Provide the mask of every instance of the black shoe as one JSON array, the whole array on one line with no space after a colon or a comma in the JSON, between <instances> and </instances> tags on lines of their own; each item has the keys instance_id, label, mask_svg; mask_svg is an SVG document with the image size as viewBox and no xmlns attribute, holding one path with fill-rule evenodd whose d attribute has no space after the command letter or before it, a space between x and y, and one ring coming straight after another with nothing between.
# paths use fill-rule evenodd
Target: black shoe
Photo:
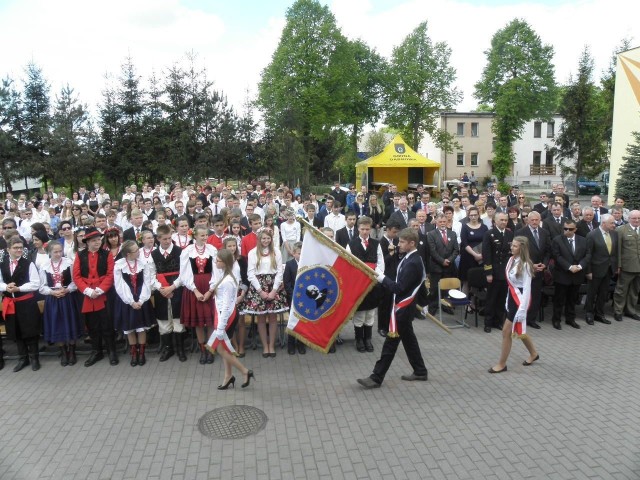
<instances>
[{"instance_id":1,"label":"black shoe","mask_svg":"<svg viewBox=\"0 0 640 480\"><path fill-rule=\"evenodd\" d=\"M560 321L553 321L552 324L554 329L561 330L562 328Z\"/></svg>"},{"instance_id":2,"label":"black shoe","mask_svg":"<svg viewBox=\"0 0 640 480\"><path fill-rule=\"evenodd\" d=\"M0 370L1 370L5 367L5 363L3 357L2 359L2 354L0 351Z\"/></svg>"},{"instance_id":3,"label":"black shoe","mask_svg":"<svg viewBox=\"0 0 640 480\"><path fill-rule=\"evenodd\" d=\"M111 366L115 366L119 364L119 362L115 348L113 348L113 349L109 351L109 362Z\"/></svg>"},{"instance_id":4,"label":"black shoe","mask_svg":"<svg viewBox=\"0 0 640 480\"><path fill-rule=\"evenodd\" d=\"M130 366L134 367L138 365L138 351L136 346L132 345L130 348L130 357L131 355Z\"/></svg>"},{"instance_id":5,"label":"black shoe","mask_svg":"<svg viewBox=\"0 0 640 480\"><path fill-rule=\"evenodd\" d=\"M534 321L527 324L528 327L536 329L540 329L541 328L539 324Z\"/></svg>"},{"instance_id":6,"label":"black shoe","mask_svg":"<svg viewBox=\"0 0 640 480\"><path fill-rule=\"evenodd\" d=\"M625 313L625 316L632 319L636 320L640 320L640 315L637 314Z\"/></svg>"},{"instance_id":7,"label":"black shoe","mask_svg":"<svg viewBox=\"0 0 640 480\"><path fill-rule=\"evenodd\" d=\"M594 320L604 324L611 324L611 321L603 317L597 316L596 317L595 315Z\"/></svg>"},{"instance_id":8,"label":"black shoe","mask_svg":"<svg viewBox=\"0 0 640 480\"><path fill-rule=\"evenodd\" d=\"M416 319L421 320L426 320L426 316L424 314L421 310L418 310L415 316Z\"/></svg>"},{"instance_id":9,"label":"black shoe","mask_svg":"<svg viewBox=\"0 0 640 480\"><path fill-rule=\"evenodd\" d=\"M60 363L63 367L68 365L69 364L68 359L68 354L67 347L65 346L61 346L60 349Z\"/></svg>"},{"instance_id":10,"label":"black shoe","mask_svg":"<svg viewBox=\"0 0 640 480\"><path fill-rule=\"evenodd\" d=\"M487 333L491 333L492 329L490 326L485 326L484 328L484 332Z\"/></svg>"},{"instance_id":11,"label":"black shoe","mask_svg":"<svg viewBox=\"0 0 640 480\"><path fill-rule=\"evenodd\" d=\"M386 337L388 332L382 329L380 329L379 328L378 333L381 337Z\"/></svg>"},{"instance_id":12,"label":"black shoe","mask_svg":"<svg viewBox=\"0 0 640 480\"><path fill-rule=\"evenodd\" d=\"M250 384L251 378L255 378L254 374L252 370L248 370L247 376L247 380L241 386L241 388L245 388L249 386Z\"/></svg>"},{"instance_id":13,"label":"black shoe","mask_svg":"<svg viewBox=\"0 0 640 480\"><path fill-rule=\"evenodd\" d=\"M417 375L413 373L409 375L403 375L402 374L401 379L405 381L427 381L428 379L428 375Z\"/></svg>"},{"instance_id":14,"label":"black shoe","mask_svg":"<svg viewBox=\"0 0 640 480\"><path fill-rule=\"evenodd\" d=\"M503 369L499 370L494 370L493 367L488 370L488 372L492 374L496 373L500 373L505 372L507 371L507 367L505 364L505 367Z\"/></svg>"},{"instance_id":15,"label":"black shoe","mask_svg":"<svg viewBox=\"0 0 640 480\"><path fill-rule=\"evenodd\" d=\"M450 315L454 315L455 314L454 309L448 306L444 305L440 308L442 308L442 311Z\"/></svg>"},{"instance_id":16,"label":"black shoe","mask_svg":"<svg viewBox=\"0 0 640 480\"><path fill-rule=\"evenodd\" d=\"M183 333L177 333L173 332L177 353L177 355L180 362L185 362L187 359L185 352L184 346L184 342Z\"/></svg>"},{"instance_id":17,"label":"black shoe","mask_svg":"<svg viewBox=\"0 0 640 480\"><path fill-rule=\"evenodd\" d=\"M360 379L357 379L357 382L366 389L380 388L381 384L368 377Z\"/></svg>"},{"instance_id":18,"label":"black shoe","mask_svg":"<svg viewBox=\"0 0 640 480\"><path fill-rule=\"evenodd\" d=\"M337 351L336 350L335 341L331 346L328 352L328 353L333 354Z\"/></svg>"},{"instance_id":19,"label":"black shoe","mask_svg":"<svg viewBox=\"0 0 640 480\"><path fill-rule=\"evenodd\" d=\"M525 366L529 366L533 364L535 361L539 360L539 353L532 361L532 362L523 361L523 365Z\"/></svg>"},{"instance_id":20,"label":"black shoe","mask_svg":"<svg viewBox=\"0 0 640 480\"><path fill-rule=\"evenodd\" d=\"M37 355L30 356L30 360L32 369L33 371L37 371L41 368L39 360L39 356L36 354Z\"/></svg>"},{"instance_id":21,"label":"black shoe","mask_svg":"<svg viewBox=\"0 0 640 480\"><path fill-rule=\"evenodd\" d=\"M623 317L622 314L614 314L614 318L615 320L620 322L623 321Z\"/></svg>"},{"instance_id":22,"label":"black shoe","mask_svg":"<svg viewBox=\"0 0 640 480\"><path fill-rule=\"evenodd\" d=\"M276 352L271 352L273 353L269 353L269 357L272 358L276 358L277 354Z\"/></svg>"},{"instance_id":23,"label":"black shoe","mask_svg":"<svg viewBox=\"0 0 640 480\"><path fill-rule=\"evenodd\" d=\"M336 338L336 344L341 345L344 343L344 342L340 335L339 334Z\"/></svg>"},{"instance_id":24,"label":"black shoe","mask_svg":"<svg viewBox=\"0 0 640 480\"><path fill-rule=\"evenodd\" d=\"M594 325L593 315L591 314L586 314L585 317L586 323L589 325Z\"/></svg>"},{"instance_id":25,"label":"black shoe","mask_svg":"<svg viewBox=\"0 0 640 480\"><path fill-rule=\"evenodd\" d=\"M206 350L206 364L213 364L215 359L213 353L212 353L208 350Z\"/></svg>"},{"instance_id":26,"label":"black shoe","mask_svg":"<svg viewBox=\"0 0 640 480\"><path fill-rule=\"evenodd\" d=\"M84 365L85 367L89 367L93 365L104 358L104 356L102 352L94 351L92 351L89 357L85 362Z\"/></svg>"},{"instance_id":27,"label":"black shoe","mask_svg":"<svg viewBox=\"0 0 640 480\"><path fill-rule=\"evenodd\" d=\"M199 360L199 364L203 365L207 363L207 355L206 350L202 344L200 347L201 348L201 352Z\"/></svg>"},{"instance_id":28,"label":"black shoe","mask_svg":"<svg viewBox=\"0 0 640 480\"><path fill-rule=\"evenodd\" d=\"M302 355L306 354L306 345L303 343L299 341L297 343L297 349L299 354Z\"/></svg>"},{"instance_id":29,"label":"black shoe","mask_svg":"<svg viewBox=\"0 0 640 480\"><path fill-rule=\"evenodd\" d=\"M69 356L68 361L68 365L72 366L76 364L77 362L76 350L76 346L75 344L73 345L69 345L68 350Z\"/></svg>"},{"instance_id":30,"label":"black shoe","mask_svg":"<svg viewBox=\"0 0 640 480\"><path fill-rule=\"evenodd\" d=\"M296 351L296 347L294 343L290 342L288 342L287 350L289 355L295 355Z\"/></svg>"},{"instance_id":31,"label":"black shoe","mask_svg":"<svg viewBox=\"0 0 640 480\"><path fill-rule=\"evenodd\" d=\"M573 328L578 329L582 328L573 320L571 321L566 321L566 324L572 327Z\"/></svg>"},{"instance_id":32,"label":"black shoe","mask_svg":"<svg viewBox=\"0 0 640 480\"><path fill-rule=\"evenodd\" d=\"M217 389L220 390L226 390L230 387L235 387L235 376L231 376L231 378L224 384L218 385Z\"/></svg>"},{"instance_id":33,"label":"black shoe","mask_svg":"<svg viewBox=\"0 0 640 480\"><path fill-rule=\"evenodd\" d=\"M162 348L161 353L159 359L160 362L165 362L175 354L174 350L170 346L166 345Z\"/></svg>"},{"instance_id":34,"label":"black shoe","mask_svg":"<svg viewBox=\"0 0 640 480\"><path fill-rule=\"evenodd\" d=\"M25 356L19 358L18 362L15 367L14 366L13 372L18 372L30 364L29 358L25 355Z\"/></svg>"}]
</instances>

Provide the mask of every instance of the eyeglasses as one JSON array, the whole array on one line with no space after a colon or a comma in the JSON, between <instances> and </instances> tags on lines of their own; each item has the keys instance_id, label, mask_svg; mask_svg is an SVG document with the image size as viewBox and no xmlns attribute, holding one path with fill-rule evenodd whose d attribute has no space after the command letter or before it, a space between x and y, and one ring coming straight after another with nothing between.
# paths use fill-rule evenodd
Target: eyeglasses
<instances>
[{"instance_id":1,"label":"eyeglasses","mask_svg":"<svg viewBox=\"0 0 640 480\"><path fill-rule=\"evenodd\" d=\"M517 198L521 199L524 199L526 197L523 196L521 196Z\"/></svg>"},{"instance_id":2,"label":"eyeglasses","mask_svg":"<svg viewBox=\"0 0 640 480\"><path fill-rule=\"evenodd\" d=\"M63 231L67 231L71 230L71 227L63 227L59 230Z\"/></svg>"},{"instance_id":3,"label":"eyeglasses","mask_svg":"<svg viewBox=\"0 0 640 480\"><path fill-rule=\"evenodd\" d=\"M415 198L412 196L408 196L407 198L408 200L412 200Z\"/></svg>"},{"instance_id":4,"label":"eyeglasses","mask_svg":"<svg viewBox=\"0 0 640 480\"><path fill-rule=\"evenodd\" d=\"M570 228L566 227L565 226L564 231L574 231L577 229L575 228Z\"/></svg>"},{"instance_id":5,"label":"eyeglasses","mask_svg":"<svg viewBox=\"0 0 640 480\"><path fill-rule=\"evenodd\" d=\"M522 219L527 218L528 218L528 215L522 215L521 218L524 218Z\"/></svg>"}]
</instances>

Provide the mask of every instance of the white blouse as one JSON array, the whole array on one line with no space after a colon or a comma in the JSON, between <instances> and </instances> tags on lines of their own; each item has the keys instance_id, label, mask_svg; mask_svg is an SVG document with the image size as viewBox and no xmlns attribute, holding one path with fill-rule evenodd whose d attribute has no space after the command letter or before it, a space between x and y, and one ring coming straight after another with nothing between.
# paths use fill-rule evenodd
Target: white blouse
<instances>
[{"instance_id":1,"label":"white blouse","mask_svg":"<svg viewBox=\"0 0 640 480\"><path fill-rule=\"evenodd\" d=\"M282 257L281 253L278 248L274 250L276 262L276 268L274 269L271 264L271 260L270 256L262 257L259 266L257 264L257 256L260 255L259 250L260 247L256 247L249 252L248 257L248 261L247 276L250 283L257 291L261 290L260 284L257 278L257 275L261 275L270 274L275 275L273 290L278 290L282 283L283 278Z\"/></svg>"},{"instance_id":2,"label":"white blouse","mask_svg":"<svg viewBox=\"0 0 640 480\"><path fill-rule=\"evenodd\" d=\"M291 241L296 242L300 240L301 230L300 223L296 221L292 222L294 223L285 222L280 225L281 234L283 241Z\"/></svg>"},{"instance_id":3,"label":"white blouse","mask_svg":"<svg viewBox=\"0 0 640 480\"><path fill-rule=\"evenodd\" d=\"M156 248L157 247L153 247L150 251L146 251L144 247L140 247L138 261L143 263L145 265L151 263L153 263L153 259L151 255L152 253ZM145 251L148 255L149 256L145 256Z\"/></svg>"},{"instance_id":4,"label":"white blouse","mask_svg":"<svg viewBox=\"0 0 640 480\"><path fill-rule=\"evenodd\" d=\"M127 264L127 261L124 257L115 262L114 267L114 286L119 297L125 304L130 305L134 302L133 294L129 286L123 279L123 273L131 275L129 267L131 263ZM136 274L143 270L143 285L138 302L143 303L149 300L151 293L151 288L152 280L150 276L150 272L146 265L140 261L135 261L135 270Z\"/></svg>"},{"instance_id":5,"label":"white blouse","mask_svg":"<svg viewBox=\"0 0 640 480\"><path fill-rule=\"evenodd\" d=\"M215 308L217 309L218 317L218 322L216 328L220 330L225 330L235 307L236 303L238 284L235 279L230 276L225 276L217 286L215 292ZM211 289L215 286L224 273L221 269L214 268L214 273L213 278L219 278L214 282L212 278Z\"/></svg>"},{"instance_id":6,"label":"white blouse","mask_svg":"<svg viewBox=\"0 0 640 480\"><path fill-rule=\"evenodd\" d=\"M197 252L194 244L190 244L186 248L182 250L180 261L180 273L179 277L183 286L191 291L195 290L195 286L192 268L190 258L195 258L199 256ZM205 250L203 257L202 258L212 257L213 271L215 271L215 259L217 255L217 249L213 246L209 244L204 244Z\"/></svg>"},{"instance_id":7,"label":"white blouse","mask_svg":"<svg viewBox=\"0 0 640 480\"><path fill-rule=\"evenodd\" d=\"M519 300L520 304L513 321L525 321L531 297L531 291L532 273L530 272L528 267L523 268L521 276L516 276L517 267L520 262L520 258L511 257L506 267L507 283L514 287L514 291ZM509 291L505 306L508 312L508 300L511 293Z\"/></svg>"},{"instance_id":8,"label":"white blouse","mask_svg":"<svg viewBox=\"0 0 640 480\"><path fill-rule=\"evenodd\" d=\"M51 295L54 289L48 286L46 273L54 274L50 259L39 269L40 286L39 291L42 295ZM73 271L73 260L67 257L61 257L60 272L61 275L65 270L70 269L72 275ZM66 287L70 292L76 291L77 287L73 281Z\"/></svg>"}]
</instances>

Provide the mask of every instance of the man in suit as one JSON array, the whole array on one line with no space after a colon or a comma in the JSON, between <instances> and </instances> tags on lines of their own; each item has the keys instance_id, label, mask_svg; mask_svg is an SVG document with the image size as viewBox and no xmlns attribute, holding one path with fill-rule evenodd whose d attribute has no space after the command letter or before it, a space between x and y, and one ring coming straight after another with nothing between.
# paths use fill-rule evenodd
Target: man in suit
<instances>
[{"instance_id":1,"label":"man in suit","mask_svg":"<svg viewBox=\"0 0 640 480\"><path fill-rule=\"evenodd\" d=\"M340 188L340 184L337 180L334 184L334 189L330 193L333 198L335 202L339 202L342 210L346 211L347 206L346 201L347 197L347 193Z\"/></svg>"},{"instance_id":2,"label":"man in suit","mask_svg":"<svg viewBox=\"0 0 640 480\"><path fill-rule=\"evenodd\" d=\"M392 278L396 275L398 265L400 260L399 256L398 241L398 233L400 229L399 225L392 223L388 223L386 227L384 235L380 239L380 246L383 253L384 264L385 266L384 270L385 276ZM378 333L385 338L388 332L393 296L391 290L384 288L382 294L380 304L378 310Z\"/></svg>"},{"instance_id":3,"label":"man in suit","mask_svg":"<svg viewBox=\"0 0 640 480\"><path fill-rule=\"evenodd\" d=\"M585 308L587 324L593 325L594 320L606 324L611 324L609 320L604 317L604 306L608 296L609 284L612 276L617 272L618 266L617 258L618 240L613 217L608 214L603 214L600 226L587 235L587 253L590 257L590 272L587 276L589 283Z\"/></svg>"},{"instance_id":4,"label":"man in suit","mask_svg":"<svg viewBox=\"0 0 640 480\"><path fill-rule=\"evenodd\" d=\"M614 295L614 319L621 322L623 314L635 320L640 320L638 309L638 298L640 291L640 210L634 210L629 213L629 223L621 226L616 229L618 240L617 257L619 274Z\"/></svg>"},{"instance_id":5,"label":"man in suit","mask_svg":"<svg viewBox=\"0 0 640 480\"><path fill-rule=\"evenodd\" d=\"M556 202L551 205L550 210L551 214L545 217L543 223L543 227L549 234L552 239L563 234L563 224L566 217L563 216L563 209L561 204Z\"/></svg>"},{"instance_id":6,"label":"man in suit","mask_svg":"<svg viewBox=\"0 0 640 480\"><path fill-rule=\"evenodd\" d=\"M570 218L572 214L570 209L565 206L564 199L561 195L556 195L553 199L552 206L554 203L558 203L562 206L561 212L561 216L566 218ZM542 213L542 220L544 221L550 216L552 216L551 207L546 211L546 212Z\"/></svg>"},{"instance_id":7,"label":"man in suit","mask_svg":"<svg viewBox=\"0 0 640 480\"><path fill-rule=\"evenodd\" d=\"M614 216L615 224L616 228L617 228L626 224L630 223L624 219L624 215L623 208L621 207L615 206L610 209L610 213Z\"/></svg>"},{"instance_id":8,"label":"man in suit","mask_svg":"<svg viewBox=\"0 0 640 480\"><path fill-rule=\"evenodd\" d=\"M355 226L357 217L355 211L349 211L345 216L345 220L346 224L344 227L337 230L335 236L335 241L345 249L351 241L358 236Z\"/></svg>"},{"instance_id":9,"label":"man in suit","mask_svg":"<svg viewBox=\"0 0 640 480\"><path fill-rule=\"evenodd\" d=\"M575 321L575 307L578 297L580 285L585 282L585 274L591 260L587 252L586 238L576 235L576 223L571 219L565 219L563 226L563 235L553 239L552 244L553 257L555 261L555 267L553 273L555 290L553 301L553 313L552 324L555 329L561 330L561 316L564 308L566 324L579 330L580 326Z\"/></svg>"},{"instance_id":10,"label":"man in suit","mask_svg":"<svg viewBox=\"0 0 640 480\"><path fill-rule=\"evenodd\" d=\"M416 246L418 242L418 236L415 231L407 228L401 231L399 235L399 251L405 254L398 267L395 281L383 274L378 274L377 279L394 294L395 301L397 329L398 336L392 337L387 336L383 345L380 359L376 362L373 372L369 377L358 379L358 383L367 389L380 387L395 356L398 347L401 341L413 370L412 374L400 377L406 381L426 381L428 377L428 372L421 354L419 345L413 329L412 322L415 315L415 295L425 278L425 274L422 260L416 254Z\"/></svg>"},{"instance_id":11,"label":"man in suit","mask_svg":"<svg viewBox=\"0 0 640 480\"><path fill-rule=\"evenodd\" d=\"M548 196L545 192L541 193L539 197L540 199L540 203L535 204L533 208L533 210L537 211L541 216L544 212L548 210Z\"/></svg>"},{"instance_id":12,"label":"man in suit","mask_svg":"<svg viewBox=\"0 0 640 480\"><path fill-rule=\"evenodd\" d=\"M456 277L455 259L459 253L459 246L457 237L455 232L446 228L447 222L445 214L438 214L436 218L436 229L427 234L427 242L429 250L429 271L430 287L429 304L428 309L430 314L434 314L438 307L438 286L440 279L447 278Z\"/></svg>"},{"instance_id":13,"label":"man in suit","mask_svg":"<svg viewBox=\"0 0 640 480\"><path fill-rule=\"evenodd\" d=\"M608 213L608 209L602 206L602 200L600 196L594 195L591 199L591 205L594 210L594 218L596 222L601 223L601 217Z\"/></svg>"},{"instance_id":14,"label":"man in suit","mask_svg":"<svg viewBox=\"0 0 640 480\"><path fill-rule=\"evenodd\" d=\"M389 218L389 221L392 221L400 225L402 229L406 228L408 227L408 223L411 218L415 218L415 213L408 209L408 202L406 197L402 197L398 202L398 210L392 213Z\"/></svg>"},{"instance_id":15,"label":"man in suit","mask_svg":"<svg viewBox=\"0 0 640 480\"><path fill-rule=\"evenodd\" d=\"M594 221L594 211L592 207L585 207L582 211L582 219L576 223L576 234L585 238L586 238L588 234L599 226L599 223Z\"/></svg>"},{"instance_id":16,"label":"man in suit","mask_svg":"<svg viewBox=\"0 0 640 480\"><path fill-rule=\"evenodd\" d=\"M428 205L430 201L430 194L427 192L423 192L421 195L420 200L422 201L418 201L413 205L412 210L415 214L416 213L420 210L424 210L427 214L429 212Z\"/></svg>"},{"instance_id":17,"label":"man in suit","mask_svg":"<svg viewBox=\"0 0 640 480\"><path fill-rule=\"evenodd\" d=\"M487 300L485 310L484 331L489 334L492 328L501 328L505 311L504 305L507 295L507 287L505 271L506 265L511 255L511 243L514 237L513 232L507 229L508 215L504 213L496 213L494 217L494 226L483 236L482 251L484 270L488 284L487 293Z\"/></svg>"},{"instance_id":18,"label":"man in suit","mask_svg":"<svg viewBox=\"0 0 640 480\"><path fill-rule=\"evenodd\" d=\"M508 206L509 208L508 201L508 197L504 196L500 196L498 203L496 207L496 213L508 213Z\"/></svg>"},{"instance_id":19,"label":"man in suit","mask_svg":"<svg viewBox=\"0 0 640 480\"><path fill-rule=\"evenodd\" d=\"M312 225L317 228L323 228L323 220L319 218L316 214L316 206L312 203L308 203L305 208L305 214L306 212L305 220Z\"/></svg>"},{"instance_id":20,"label":"man in suit","mask_svg":"<svg viewBox=\"0 0 640 480\"><path fill-rule=\"evenodd\" d=\"M429 272L429 252L427 240L426 235L431 231L435 230L435 225L431 223L429 217L425 211L419 210L416 214L417 227L416 227L419 232L419 239L420 245L423 245L425 266L425 271ZM422 254L421 248L418 247L419 252Z\"/></svg>"},{"instance_id":21,"label":"man in suit","mask_svg":"<svg viewBox=\"0 0 640 480\"><path fill-rule=\"evenodd\" d=\"M138 209L134 209L131 213L130 224L131 222L132 226L123 232L123 241L131 240L136 241L140 247L142 244L141 235L142 231L143 215L142 211Z\"/></svg>"},{"instance_id":22,"label":"man in suit","mask_svg":"<svg viewBox=\"0 0 640 480\"><path fill-rule=\"evenodd\" d=\"M536 321L539 312L542 295L542 291L544 280L544 272L551 256L551 243L552 239L548 231L540 227L540 214L533 211L529 213L527 226L524 227L515 232L515 236L525 236L529 241L529 252L531 260L534 265L535 274L532 279L531 292L531 301L527 315L527 326L538 329L541 328Z\"/></svg>"}]
</instances>

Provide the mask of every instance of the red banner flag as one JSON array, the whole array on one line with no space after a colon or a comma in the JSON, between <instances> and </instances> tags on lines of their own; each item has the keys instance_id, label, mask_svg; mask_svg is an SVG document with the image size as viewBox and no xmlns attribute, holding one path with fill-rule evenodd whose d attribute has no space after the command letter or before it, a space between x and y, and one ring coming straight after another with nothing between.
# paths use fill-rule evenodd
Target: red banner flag
<instances>
[{"instance_id":1,"label":"red banner flag","mask_svg":"<svg viewBox=\"0 0 640 480\"><path fill-rule=\"evenodd\" d=\"M327 353L343 325L349 321L364 298L377 282L374 270L348 252L336 243L305 222L306 227L295 286L293 293L287 331L311 348Z\"/></svg>"}]
</instances>

